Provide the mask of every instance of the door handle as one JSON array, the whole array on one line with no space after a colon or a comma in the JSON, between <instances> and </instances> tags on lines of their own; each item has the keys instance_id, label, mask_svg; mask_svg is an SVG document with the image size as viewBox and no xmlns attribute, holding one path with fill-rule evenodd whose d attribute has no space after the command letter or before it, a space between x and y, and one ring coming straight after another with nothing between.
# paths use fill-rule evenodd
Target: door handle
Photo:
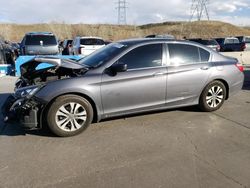
<instances>
[{"instance_id":1,"label":"door handle","mask_svg":"<svg viewBox=\"0 0 250 188\"><path fill-rule=\"evenodd\" d=\"M204 67L199 68L202 70L207 70L211 67L204 66Z\"/></svg>"},{"instance_id":2,"label":"door handle","mask_svg":"<svg viewBox=\"0 0 250 188\"><path fill-rule=\"evenodd\" d=\"M152 75L154 76L161 76L165 74L164 72L157 72Z\"/></svg>"}]
</instances>

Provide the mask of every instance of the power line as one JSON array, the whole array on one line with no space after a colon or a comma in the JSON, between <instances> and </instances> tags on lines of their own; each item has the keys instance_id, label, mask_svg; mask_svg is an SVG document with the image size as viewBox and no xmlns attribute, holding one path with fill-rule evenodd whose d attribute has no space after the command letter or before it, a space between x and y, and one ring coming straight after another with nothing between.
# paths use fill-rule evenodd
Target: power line
<instances>
[{"instance_id":1,"label":"power line","mask_svg":"<svg viewBox=\"0 0 250 188\"><path fill-rule=\"evenodd\" d=\"M127 4L128 4L126 0L119 0L115 3L117 4L116 10L117 8L118 18L118 24L121 25L126 25L127 23L127 8L128 10Z\"/></svg>"}]
</instances>

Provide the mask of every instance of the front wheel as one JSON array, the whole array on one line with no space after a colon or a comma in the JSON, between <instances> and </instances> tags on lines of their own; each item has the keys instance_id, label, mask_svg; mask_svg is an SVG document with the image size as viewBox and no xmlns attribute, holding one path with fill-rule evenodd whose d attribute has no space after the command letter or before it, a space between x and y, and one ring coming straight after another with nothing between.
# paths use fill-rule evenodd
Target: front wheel
<instances>
[{"instance_id":1,"label":"front wheel","mask_svg":"<svg viewBox=\"0 0 250 188\"><path fill-rule=\"evenodd\" d=\"M204 111L209 112L217 110L222 106L225 100L226 96L226 90L225 86L222 82L218 81L213 81L205 87L200 97L199 104L200 109Z\"/></svg>"},{"instance_id":2,"label":"front wheel","mask_svg":"<svg viewBox=\"0 0 250 188\"><path fill-rule=\"evenodd\" d=\"M48 111L47 115L47 119L48 125L52 132L58 136L66 137L68 136L72 136L80 133L86 129L92 121L93 119L93 110L91 104L85 99L79 96L75 95L66 95L64 96L58 97L51 105Z\"/></svg>"}]
</instances>

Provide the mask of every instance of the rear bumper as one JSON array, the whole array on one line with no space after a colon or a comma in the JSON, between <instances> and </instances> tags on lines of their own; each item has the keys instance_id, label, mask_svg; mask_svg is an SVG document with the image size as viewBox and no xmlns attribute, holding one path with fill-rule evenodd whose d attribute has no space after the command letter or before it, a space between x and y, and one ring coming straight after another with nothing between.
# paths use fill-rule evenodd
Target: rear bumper
<instances>
[{"instance_id":1,"label":"rear bumper","mask_svg":"<svg viewBox=\"0 0 250 188\"><path fill-rule=\"evenodd\" d=\"M244 82L244 77L243 73L240 77L239 81L236 82L232 85L231 86L229 89L229 97L236 94L237 93L241 90L242 90Z\"/></svg>"},{"instance_id":2,"label":"rear bumper","mask_svg":"<svg viewBox=\"0 0 250 188\"><path fill-rule=\"evenodd\" d=\"M8 96L8 97L3 105L1 110L4 118L4 121L7 123L16 122L20 124L23 128L30 130L37 129L41 129L42 127L40 121L40 113L43 106L41 103L33 99L24 99L26 98L17 99L12 95Z\"/></svg>"}]
</instances>

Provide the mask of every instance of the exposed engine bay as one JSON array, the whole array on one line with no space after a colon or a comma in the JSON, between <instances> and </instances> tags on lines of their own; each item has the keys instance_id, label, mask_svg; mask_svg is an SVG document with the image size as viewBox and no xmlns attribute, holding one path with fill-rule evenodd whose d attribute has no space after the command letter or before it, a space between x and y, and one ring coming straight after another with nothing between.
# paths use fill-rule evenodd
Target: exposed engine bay
<instances>
[{"instance_id":1,"label":"exposed engine bay","mask_svg":"<svg viewBox=\"0 0 250 188\"><path fill-rule=\"evenodd\" d=\"M68 78L72 77L76 77L84 74L88 69L82 65L72 60L64 59L42 58L36 58L24 64L20 67L21 75L20 79L16 82L16 88L20 88L33 85L36 85L52 81ZM39 68L38 69L39 65L43 64L46 63L47 68Z\"/></svg>"}]
</instances>

